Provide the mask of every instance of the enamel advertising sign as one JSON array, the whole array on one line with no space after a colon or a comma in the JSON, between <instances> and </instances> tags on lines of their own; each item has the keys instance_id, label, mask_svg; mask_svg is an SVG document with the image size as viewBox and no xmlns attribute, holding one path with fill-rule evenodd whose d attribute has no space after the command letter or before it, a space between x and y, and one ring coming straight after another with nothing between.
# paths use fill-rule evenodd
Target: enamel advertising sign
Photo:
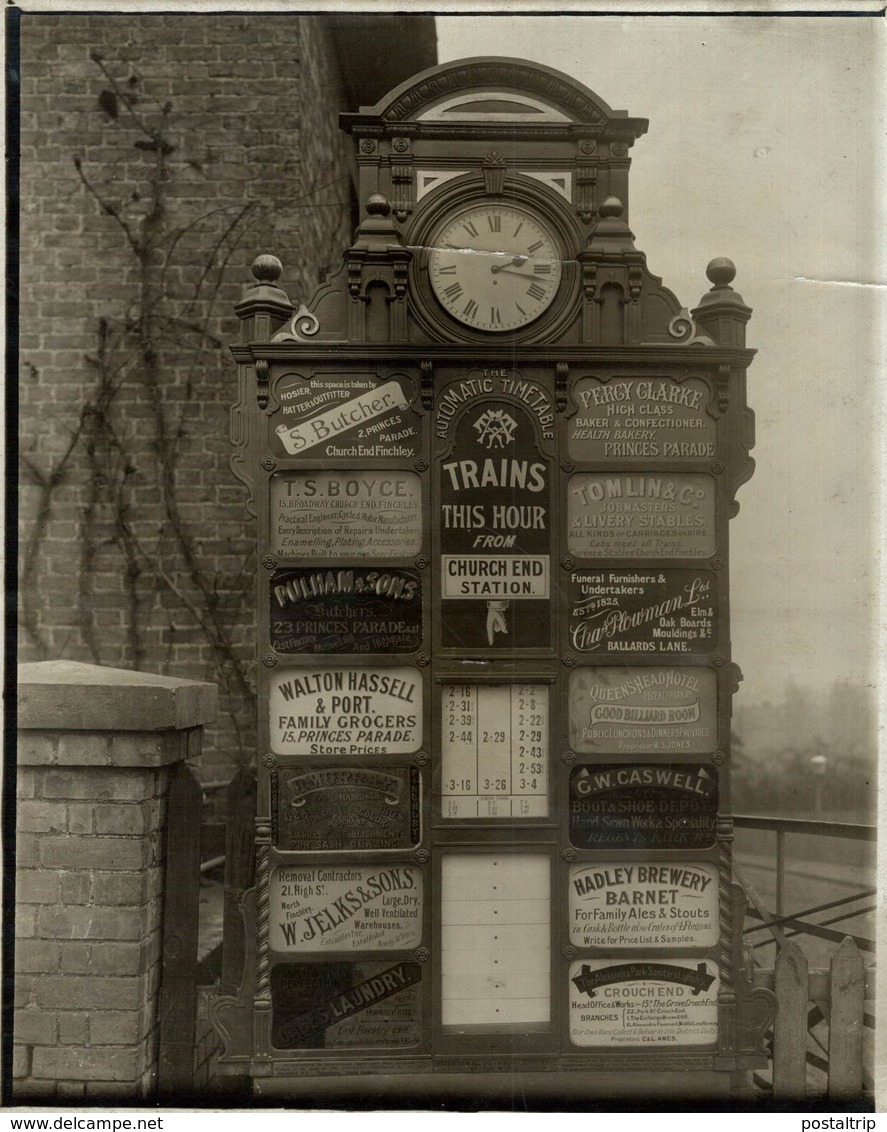
<instances>
[{"instance_id":1,"label":"enamel advertising sign","mask_svg":"<svg viewBox=\"0 0 887 1132\"><path fill-rule=\"evenodd\" d=\"M607 666L577 668L570 674L569 693L570 747L583 753L706 753L717 748L717 675L713 669L698 666L676 667L658 665L646 667Z\"/></svg>"},{"instance_id":2,"label":"enamel advertising sign","mask_svg":"<svg viewBox=\"0 0 887 1132\"><path fill-rule=\"evenodd\" d=\"M344 472L315 471L308 473L282 472L271 477L270 513L271 550L282 558L361 559L413 557L420 551L422 543L422 498L420 477L412 472L381 470Z\"/></svg>"},{"instance_id":3,"label":"enamel advertising sign","mask_svg":"<svg viewBox=\"0 0 887 1132\"><path fill-rule=\"evenodd\" d=\"M661 960L651 958L620 962L609 959L583 960L572 963L570 971L570 1040L576 1046L693 1046L714 1043L717 1039L717 993L720 982L717 963L685 959Z\"/></svg>"},{"instance_id":4,"label":"enamel advertising sign","mask_svg":"<svg viewBox=\"0 0 887 1132\"><path fill-rule=\"evenodd\" d=\"M291 962L277 963L271 968L272 1045L280 1050L403 1049L418 1045L421 1039L421 990L422 968L416 961L381 961Z\"/></svg>"},{"instance_id":5,"label":"enamel advertising sign","mask_svg":"<svg viewBox=\"0 0 887 1132\"><path fill-rule=\"evenodd\" d=\"M708 571L685 569L653 570L639 566L633 569L574 570L571 575L571 613L569 629L571 646L581 653L669 655L711 651L717 638L717 592L715 575Z\"/></svg>"},{"instance_id":6,"label":"enamel advertising sign","mask_svg":"<svg viewBox=\"0 0 887 1132\"><path fill-rule=\"evenodd\" d=\"M684 764L635 765L595 765L574 766L570 778L570 840L575 847L585 849L698 849L710 847L715 843L718 806L718 783L716 769L704 765Z\"/></svg>"},{"instance_id":7,"label":"enamel advertising sign","mask_svg":"<svg viewBox=\"0 0 887 1132\"><path fill-rule=\"evenodd\" d=\"M288 768L272 771L272 840L278 849L286 851L347 851L409 849L418 845L421 833L421 773L418 767L339 767Z\"/></svg>"},{"instance_id":8,"label":"enamel advertising sign","mask_svg":"<svg viewBox=\"0 0 887 1132\"><path fill-rule=\"evenodd\" d=\"M282 420L276 426L271 439L272 450L280 457L303 457L314 460L325 458L397 457L412 458L418 455L421 439L417 418L409 411L409 403L415 395L414 383L402 373L383 378L373 373L331 373L318 374L309 380L295 374L285 374L275 390Z\"/></svg>"},{"instance_id":9,"label":"enamel advertising sign","mask_svg":"<svg viewBox=\"0 0 887 1132\"><path fill-rule=\"evenodd\" d=\"M412 865L360 866L281 866L272 871L269 886L270 940L272 948L277 952L372 951L411 948L420 944L422 933L423 886L422 869Z\"/></svg>"},{"instance_id":10,"label":"enamel advertising sign","mask_svg":"<svg viewBox=\"0 0 887 1132\"><path fill-rule=\"evenodd\" d=\"M588 473L571 476L568 493L568 544L570 553L576 557L602 559L697 558L710 557L716 550L714 477L698 474L646 474Z\"/></svg>"},{"instance_id":11,"label":"enamel advertising sign","mask_svg":"<svg viewBox=\"0 0 887 1132\"><path fill-rule=\"evenodd\" d=\"M302 568L276 571L270 579L270 644L279 653L391 653L416 651L422 643L422 578L417 570L394 568L371 568L354 566L334 569Z\"/></svg>"},{"instance_id":12,"label":"enamel advertising sign","mask_svg":"<svg viewBox=\"0 0 887 1132\"><path fill-rule=\"evenodd\" d=\"M718 872L714 864L686 862L640 862L624 861L576 865L571 868L569 880L570 941L577 947L707 947L716 944L719 936L719 905Z\"/></svg>"},{"instance_id":13,"label":"enamel advertising sign","mask_svg":"<svg viewBox=\"0 0 887 1132\"><path fill-rule=\"evenodd\" d=\"M679 382L669 377L615 377L607 381L589 377L577 381L573 394L578 411L569 420L568 449L572 459L596 463L639 458L661 461L713 460L716 452L716 419L706 411L711 399L707 384L702 379L694 378Z\"/></svg>"},{"instance_id":14,"label":"enamel advertising sign","mask_svg":"<svg viewBox=\"0 0 887 1132\"><path fill-rule=\"evenodd\" d=\"M269 704L269 728L271 748L277 754L322 755L398 754L418 751L422 741L422 678L418 670L408 667L304 668L277 671L271 685Z\"/></svg>"}]
</instances>

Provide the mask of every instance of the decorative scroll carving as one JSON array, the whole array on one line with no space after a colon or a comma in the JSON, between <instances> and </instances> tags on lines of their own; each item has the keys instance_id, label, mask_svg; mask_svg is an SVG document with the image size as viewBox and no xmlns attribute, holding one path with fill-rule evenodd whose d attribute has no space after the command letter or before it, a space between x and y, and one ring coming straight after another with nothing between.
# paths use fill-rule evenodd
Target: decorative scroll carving
<instances>
[{"instance_id":1,"label":"decorative scroll carving","mask_svg":"<svg viewBox=\"0 0 887 1132\"><path fill-rule=\"evenodd\" d=\"M394 263L394 291L396 300L402 300L407 292L408 278L408 262L398 261Z\"/></svg>"},{"instance_id":2,"label":"decorative scroll carving","mask_svg":"<svg viewBox=\"0 0 887 1132\"><path fill-rule=\"evenodd\" d=\"M643 273L640 266L636 265L632 265L629 269L629 276L628 280L630 301L636 304L639 299L641 294L643 278Z\"/></svg>"},{"instance_id":3,"label":"decorative scroll carving","mask_svg":"<svg viewBox=\"0 0 887 1132\"><path fill-rule=\"evenodd\" d=\"M727 412L729 404L730 380L730 367L726 364L718 365L718 370L716 380L716 403L718 411L722 414Z\"/></svg>"},{"instance_id":4,"label":"decorative scroll carving","mask_svg":"<svg viewBox=\"0 0 887 1132\"><path fill-rule=\"evenodd\" d=\"M740 392L736 398L734 438L731 455L731 488L735 496L736 491L752 477L755 467L755 461L749 454L755 443L755 413L743 404L743 386L740 385ZM728 517L732 518L738 513L740 505L734 497Z\"/></svg>"},{"instance_id":5,"label":"decorative scroll carving","mask_svg":"<svg viewBox=\"0 0 887 1132\"><path fill-rule=\"evenodd\" d=\"M391 173L392 179L392 209L397 220L401 223L405 222L412 208L412 193L413 175L412 166L407 164L392 165ZM397 138L394 143L405 142L406 139Z\"/></svg>"},{"instance_id":6,"label":"decorative scroll carving","mask_svg":"<svg viewBox=\"0 0 887 1132\"><path fill-rule=\"evenodd\" d=\"M244 484L247 489L246 511L252 516L256 517L256 508L253 479L250 473L250 464L247 457L250 446L250 434L252 426L253 414L247 411L250 394L250 371L248 366L243 364L238 367L238 400L232 407L230 413L230 440L235 449L230 458L230 466L234 476Z\"/></svg>"},{"instance_id":7,"label":"decorative scroll carving","mask_svg":"<svg viewBox=\"0 0 887 1132\"><path fill-rule=\"evenodd\" d=\"M683 308L669 321L668 330L670 335L679 340L678 344L683 346L694 344L715 346L715 344L710 337L700 332L699 328L687 308Z\"/></svg>"},{"instance_id":8,"label":"decorative scroll carving","mask_svg":"<svg viewBox=\"0 0 887 1132\"><path fill-rule=\"evenodd\" d=\"M420 362L421 380L421 396L422 406L424 410L429 411L433 410L434 402L433 369L431 360L424 360Z\"/></svg>"},{"instance_id":9,"label":"decorative scroll carving","mask_svg":"<svg viewBox=\"0 0 887 1132\"><path fill-rule=\"evenodd\" d=\"M756 1063L763 1063L765 1058L764 1038L776 1015L777 1003L775 994L767 988L753 987L753 964L750 951L743 949L741 941L741 928L745 919L747 899L743 889L734 883L731 888L731 920L737 927L737 942L734 950L736 966L735 1046L737 1054L753 1058Z\"/></svg>"},{"instance_id":10,"label":"decorative scroll carving","mask_svg":"<svg viewBox=\"0 0 887 1132\"><path fill-rule=\"evenodd\" d=\"M293 341L301 343L319 332L320 324L316 316L312 313L302 304L287 326L283 328L271 339L271 343L288 342Z\"/></svg>"},{"instance_id":11,"label":"decorative scroll carving","mask_svg":"<svg viewBox=\"0 0 887 1132\"><path fill-rule=\"evenodd\" d=\"M753 475L756 464L755 460L750 456L744 461L738 465L732 481L732 488L734 492L743 484L749 481ZM731 503L729 514L729 518L733 518L738 514L740 507L739 502L734 499Z\"/></svg>"},{"instance_id":12,"label":"decorative scroll carving","mask_svg":"<svg viewBox=\"0 0 887 1132\"><path fill-rule=\"evenodd\" d=\"M349 259L347 263L348 281L348 290L351 297L355 299L359 299L362 275L362 265L360 261L356 259Z\"/></svg>"},{"instance_id":13,"label":"decorative scroll carving","mask_svg":"<svg viewBox=\"0 0 887 1132\"><path fill-rule=\"evenodd\" d=\"M594 300L596 296L597 286L597 268L595 264L583 261L582 266L582 272L581 285L586 302L590 302Z\"/></svg>"},{"instance_id":14,"label":"decorative scroll carving","mask_svg":"<svg viewBox=\"0 0 887 1132\"><path fill-rule=\"evenodd\" d=\"M253 981L255 967L255 890L251 889L243 893L239 902L244 944L244 959L242 975L237 994L217 994L210 997L208 1003L208 1013L210 1022L221 1039L222 1045L219 1061L224 1064L248 1063L252 1058Z\"/></svg>"},{"instance_id":15,"label":"decorative scroll carving","mask_svg":"<svg viewBox=\"0 0 887 1132\"><path fill-rule=\"evenodd\" d=\"M269 401L269 364L267 360L260 359L255 362L256 382L256 395L258 406L263 412L267 409Z\"/></svg>"},{"instance_id":16,"label":"decorative scroll carving","mask_svg":"<svg viewBox=\"0 0 887 1132\"><path fill-rule=\"evenodd\" d=\"M556 365L555 404L557 413L562 413L566 410L567 404L567 387L569 371L568 363L559 361Z\"/></svg>"}]
</instances>

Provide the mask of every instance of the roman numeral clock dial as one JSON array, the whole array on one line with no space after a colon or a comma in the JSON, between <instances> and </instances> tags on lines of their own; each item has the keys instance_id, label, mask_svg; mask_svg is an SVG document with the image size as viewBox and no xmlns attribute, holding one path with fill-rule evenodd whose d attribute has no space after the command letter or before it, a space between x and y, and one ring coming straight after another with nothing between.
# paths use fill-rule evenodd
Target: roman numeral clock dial
<instances>
[{"instance_id":1,"label":"roman numeral clock dial","mask_svg":"<svg viewBox=\"0 0 887 1132\"><path fill-rule=\"evenodd\" d=\"M451 316L473 329L491 332L511 331L523 327L538 318L554 300L560 283L562 268L557 243L544 224L527 211L513 207L485 204L465 209L449 219L434 239L428 265L431 284L438 301Z\"/></svg>"}]
</instances>

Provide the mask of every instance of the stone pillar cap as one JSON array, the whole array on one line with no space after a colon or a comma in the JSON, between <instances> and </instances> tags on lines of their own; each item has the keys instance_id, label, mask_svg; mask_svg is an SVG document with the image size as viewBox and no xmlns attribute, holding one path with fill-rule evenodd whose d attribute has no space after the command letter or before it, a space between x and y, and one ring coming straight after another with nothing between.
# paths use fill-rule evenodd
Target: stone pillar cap
<instances>
[{"instance_id":1,"label":"stone pillar cap","mask_svg":"<svg viewBox=\"0 0 887 1132\"><path fill-rule=\"evenodd\" d=\"M68 660L24 663L18 667L18 728L32 730L151 731L189 728L212 722L217 716L217 689L213 684L129 670L106 667Z\"/></svg>"}]
</instances>

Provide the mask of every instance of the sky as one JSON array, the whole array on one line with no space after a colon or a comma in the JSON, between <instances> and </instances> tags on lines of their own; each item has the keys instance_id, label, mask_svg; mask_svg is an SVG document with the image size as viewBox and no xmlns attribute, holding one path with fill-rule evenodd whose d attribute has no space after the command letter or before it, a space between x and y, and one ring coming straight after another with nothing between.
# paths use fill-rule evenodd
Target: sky
<instances>
[{"instance_id":1,"label":"sky","mask_svg":"<svg viewBox=\"0 0 887 1132\"><path fill-rule=\"evenodd\" d=\"M878 592L878 491L885 328L884 210L875 187L879 159L883 176L885 38L883 22L875 18L528 16L455 17L437 16L439 62L476 55L514 56L551 66L584 83L612 107L649 120L649 130L632 148L630 224L650 269L691 309L709 287L704 268L714 256L729 256L738 267L734 287L754 310L746 342L759 352L749 371L748 400L756 415L755 476L737 492L741 510L729 527L733 656L743 671L742 702L780 701L788 680L810 687L841 680L874 685L877 660Z\"/></svg>"}]
</instances>

